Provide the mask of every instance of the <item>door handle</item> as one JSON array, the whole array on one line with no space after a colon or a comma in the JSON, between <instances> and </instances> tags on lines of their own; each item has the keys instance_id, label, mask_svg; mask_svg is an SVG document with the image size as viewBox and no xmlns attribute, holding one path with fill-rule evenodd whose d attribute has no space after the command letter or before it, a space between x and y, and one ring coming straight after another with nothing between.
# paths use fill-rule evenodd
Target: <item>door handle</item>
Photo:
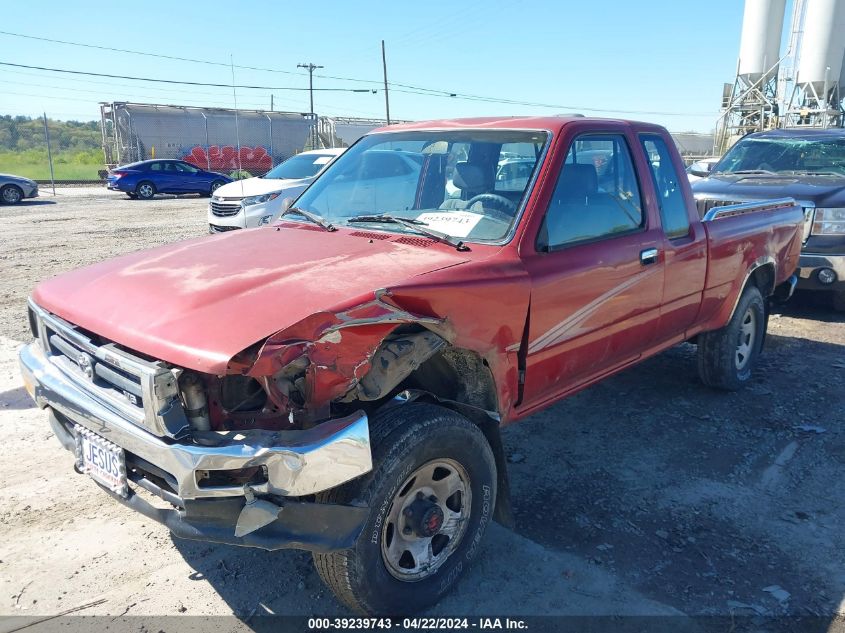
<instances>
[{"instance_id":1,"label":"door handle","mask_svg":"<svg viewBox=\"0 0 845 633\"><path fill-rule=\"evenodd\" d=\"M654 248L648 248L640 252L640 261L643 266L654 264L658 263L659 259L659 253L658 249Z\"/></svg>"}]
</instances>

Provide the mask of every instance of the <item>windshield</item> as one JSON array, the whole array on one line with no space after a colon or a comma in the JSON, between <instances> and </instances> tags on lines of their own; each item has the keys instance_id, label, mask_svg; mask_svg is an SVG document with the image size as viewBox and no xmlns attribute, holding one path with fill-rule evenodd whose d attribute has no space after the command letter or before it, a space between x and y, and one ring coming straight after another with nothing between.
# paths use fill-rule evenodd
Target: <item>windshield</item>
<instances>
[{"instance_id":1,"label":"windshield","mask_svg":"<svg viewBox=\"0 0 845 633\"><path fill-rule=\"evenodd\" d=\"M315 154L301 154L292 157L284 161L266 173L263 177L269 179L299 179L308 178L314 176L331 161L333 155Z\"/></svg>"},{"instance_id":2,"label":"windshield","mask_svg":"<svg viewBox=\"0 0 845 633\"><path fill-rule=\"evenodd\" d=\"M821 173L829 175L845 176L845 139L812 139L806 138L748 138L739 141L731 148L713 169L713 173L732 173L754 171L778 173Z\"/></svg>"},{"instance_id":3,"label":"windshield","mask_svg":"<svg viewBox=\"0 0 845 633\"><path fill-rule=\"evenodd\" d=\"M513 224L540 156L548 140L548 133L535 131L475 130L453 130L449 131L419 131L376 134L365 137L342 155L295 201L297 207L318 215L334 225L366 226L394 232L411 233L425 229L468 241L496 241L505 237Z\"/></svg>"}]
</instances>

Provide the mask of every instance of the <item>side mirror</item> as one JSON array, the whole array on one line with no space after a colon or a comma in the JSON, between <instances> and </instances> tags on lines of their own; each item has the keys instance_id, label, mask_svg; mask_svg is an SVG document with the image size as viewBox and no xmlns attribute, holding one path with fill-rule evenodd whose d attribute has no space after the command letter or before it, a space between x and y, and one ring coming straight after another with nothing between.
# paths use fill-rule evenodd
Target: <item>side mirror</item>
<instances>
[{"instance_id":1,"label":"side mirror","mask_svg":"<svg viewBox=\"0 0 845 633\"><path fill-rule=\"evenodd\" d=\"M293 203L293 198L288 197L288 198L283 199L282 204L282 211L286 211L289 207L290 208Z\"/></svg>"},{"instance_id":2,"label":"side mirror","mask_svg":"<svg viewBox=\"0 0 845 633\"><path fill-rule=\"evenodd\" d=\"M700 160L690 164L687 170L688 173L694 176L705 178L710 175L715 164L714 162Z\"/></svg>"}]
</instances>

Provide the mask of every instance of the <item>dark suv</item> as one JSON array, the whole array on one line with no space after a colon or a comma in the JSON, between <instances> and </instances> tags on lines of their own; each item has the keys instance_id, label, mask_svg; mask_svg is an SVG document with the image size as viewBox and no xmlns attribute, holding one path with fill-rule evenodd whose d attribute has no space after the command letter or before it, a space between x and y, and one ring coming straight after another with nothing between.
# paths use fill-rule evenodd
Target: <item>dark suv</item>
<instances>
[{"instance_id":1,"label":"dark suv","mask_svg":"<svg viewBox=\"0 0 845 633\"><path fill-rule=\"evenodd\" d=\"M795 198L806 211L798 288L833 292L834 308L845 311L845 129L783 129L750 134L738 141L713 168L708 178L691 183L700 214L704 214L714 207L741 202L786 197Z\"/></svg>"}]
</instances>

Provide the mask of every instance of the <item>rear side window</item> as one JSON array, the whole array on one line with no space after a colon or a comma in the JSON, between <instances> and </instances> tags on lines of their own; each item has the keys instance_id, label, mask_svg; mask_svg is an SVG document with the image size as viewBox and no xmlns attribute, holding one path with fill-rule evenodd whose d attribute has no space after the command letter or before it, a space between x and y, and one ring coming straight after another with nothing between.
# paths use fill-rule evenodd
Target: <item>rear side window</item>
<instances>
[{"instance_id":1,"label":"rear side window","mask_svg":"<svg viewBox=\"0 0 845 633\"><path fill-rule=\"evenodd\" d=\"M644 223L640 191L627 142L622 135L589 135L576 136L568 152L538 238L538 249L550 250L573 243L613 237L640 229Z\"/></svg>"},{"instance_id":2,"label":"rear side window","mask_svg":"<svg viewBox=\"0 0 845 633\"><path fill-rule=\"evenodd\" d=\"M671 239L688 236L690 227L686 205L679 183L677 173L671 159L671 154L663 138L656 135L641 135L641 141L644 150L649 159L650 169L659 206L661 219L665 235Z\"/></svg>"}]
</instances>

